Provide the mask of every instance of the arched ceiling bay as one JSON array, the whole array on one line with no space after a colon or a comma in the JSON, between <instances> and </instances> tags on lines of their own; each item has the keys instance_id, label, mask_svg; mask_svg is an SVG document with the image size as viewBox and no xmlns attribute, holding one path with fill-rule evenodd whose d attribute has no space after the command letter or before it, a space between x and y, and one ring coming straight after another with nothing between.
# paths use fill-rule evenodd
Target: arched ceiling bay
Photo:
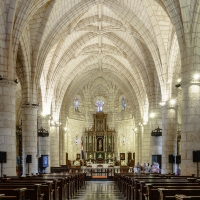
<instances>
[{"instance_id":1,"label":"arched ceiling bay","mask_svg":"<svg viewBox=\"0 0 200 200\"><path fill-rule=\"evenodd\" d=\"M151 105L155 100L156 92L161 92L160 100L169 98L171 94L167 94L166 85L172 77L168 75L174 71L168 68L171 55L171 44L175 34L174 30L168 15L165 10L164 4L158 0L84 0L49 0L42 4L42 0L35 0L31 7L28 19L23 27L23 33L20 39L20 50L24 53L19 53L24 59L23 63L29 63L25 70L30 71L32 79L40 87L44 109L49 113L52 102L58 111L60 109L64 101L76 93L80 93L80 91L86 85L91 85L98 78L102 76L105 82L112 83L118 87L129 99L133 105L138 105L141 117L149 109L146 105ZM159 90L155 87L157 79L159 82ZM30 56L25 53L26 49L30 54ZM29 45L30 49L25 48ZM175 66L170 65L171 69Z\"/></svg>"}]
</instances>

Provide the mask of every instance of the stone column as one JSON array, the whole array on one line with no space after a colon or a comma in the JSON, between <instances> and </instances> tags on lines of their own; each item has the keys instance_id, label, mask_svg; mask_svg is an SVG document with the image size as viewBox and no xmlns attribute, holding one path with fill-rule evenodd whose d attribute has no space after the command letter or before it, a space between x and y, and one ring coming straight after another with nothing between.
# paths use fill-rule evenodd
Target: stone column
<instances>
[{"instance_id":1,"label":"stone column","mask_svg":"<svg viewBox=\"0 0 200 200\"><path fill-rule=\"evenodd\" d=\"M49 168L48 166L45 170L46 173L50 173L51 162L50 161L50 133L48 137L38 137L39 143L38 142L39 146L39 150L40 148L39 153L41 155L48 155L48 160ZM41 122L41 126L37 127L40 129L42 128L49 132L50 132L50 117L48 116L41 116L40 118Z\"/></svg>"},{"instance_id":2,"label":"stone column","mask_svg":"<svg viewBox=\"0 0 200 200\"><path fill-rule=\"evenodd\" d=\"M163 105L162 114L162 172L163 174L173 172L173 164L171 163L169 163L169 155L175 155L177 146L176 144L177 124L176 108L175 106L173 107L168 104L170 103L167 103L164 107Z\"/></svg>"},{"instance_id":3,"label":"stone column","mask_svg":"<svg viewBox=\"0 0 200 200\"><path fill-rule=\"evenodd\" d=\"M37 116L38 106L28 105L23 105L22 108L22 132L23 160L23 174L27 174L28 172L28 166L29 168L29 174L32 173L38 173L38 160L37 156L38 152L37 139L38 139L37 132ZM32 157L32 162L28 164L26 163L26 159L27 155L31 155Z\"/></svg>"},{"instance_id":4,"label":"stone column","mask_svg":"<svg viewBox=\"0 0 200 200\"><path fill-rule=\"evenodd\" d=\"M144 163L151 163L150 152L150 142L151 132L148 128L148 125L141 125L141 132L142 136L141 134L142 140L142 156L141 161L142 165Z\"/></svg>"},{"instance_id":5,"label":"stone column","mask_svg":"<svg viewBox=\"0 0 200 200\"><path fill-rule=\"evenodd\" d=\"M182 117L181 138L181 175L190 175L193 173L197 175L197 163L193 163L193 151L196 150L200 150L200 83L183 83L185 84L181 84L183 93L182 112Z\"/></svg>"},{"instance_id":6,"label":"stone column","mask_svg":"<svg viewBox=\"0 0 200 200\"><path fill-rule=\"evenodd\" d=\"M139 154L139 132L137 129L135 132L135 164L138 164L136 163L141 161L138 159L140 159Z\"/></svg>"},{"instance_id":7,"label":"stone column","mask_svg":"<svg viewBox=\"0 0 200 200\"><path fill-rule=\"evenodd\" d=\"M143 127L139 126L138 128L137 126L137 130L138 144L138 162L142 163L142 158L143 148L142 143L143 137L142 139L143 131Z\"/></svg>"},{"instance_id":8,"label":"stone column","mask_svg":"<svg viewBox=\"0 0 200 200\"><path fill-rule=\"evenodd\" d=\"M10 176L15 176L16 174L16 124L15 103L15 89L16 85L14 81L6 80L0 80L0 132L0 151L5 152L6 152L6 156L7 158L6 163L3 163L3 174L6 174Z\"/></svg>"},{"instance_id":9,"label":"stone column","mask_svg":"<svg viewBox=\"0 0 200 200\"><path fill-rule=\"evenodd\" d=\"M159 128L163 128L159 125L159 116L156 116L156 118L151 118L149 119L149 123L146 131L148 131L150 136L150 147L149 158L150 162L148 163L152 164L153 163L152 156L153 155L162 155L162 136L151 136L151 132L159 127ZM157 115L158 115L158 113L160 112L156 111ZM160 167L162 167L161 165Z\"/></svg>"},{"instance_id":10,"label":"stone column","mask_svg":"<svg viewBox=\"0 0 200 200\"><path fill-rule=\"evenodd\" d=\"M66 154L68 151L68 142L67 137L68 135L67 128L65 128L61 131L63 132L63 137L62 141L63 145L63 152L62 161L62 165L66 165L67 164L66 161L67 163L66 158Z\"/></svg>"},{"instance_id":11,"label":"stone column","mask_svg":"<svg viewBox=\"0 0 200 200\"><path fill-rule=\"evenodd\" d=\"M52 167L58 167L60 166L59 159L59 126L53 125L51 125L50 130L50 162Z\"/></svg>"}]
</instances>

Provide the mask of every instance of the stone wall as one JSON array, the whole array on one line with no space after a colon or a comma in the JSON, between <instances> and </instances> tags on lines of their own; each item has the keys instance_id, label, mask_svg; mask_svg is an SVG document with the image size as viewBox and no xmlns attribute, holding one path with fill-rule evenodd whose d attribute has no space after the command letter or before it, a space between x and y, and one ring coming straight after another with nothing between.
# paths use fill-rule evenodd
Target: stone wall
<instances>
[{"instance_id":1,"label":"stone wall","mask_svg":"<svg viewBox=\"0 0 200 200\"><path fill-rule=\"evenodd\" d=\"M78 120L72 119L68 119L68 129L66 133L66 138L65 145L67 146L68 158L70 160L75 160L77 154L81 154L81 139L83 135L84 137L85 125L85 121ZM77 145L76 143L76 136L78 140L78 141Z\"/></svg>"}]
</instances>

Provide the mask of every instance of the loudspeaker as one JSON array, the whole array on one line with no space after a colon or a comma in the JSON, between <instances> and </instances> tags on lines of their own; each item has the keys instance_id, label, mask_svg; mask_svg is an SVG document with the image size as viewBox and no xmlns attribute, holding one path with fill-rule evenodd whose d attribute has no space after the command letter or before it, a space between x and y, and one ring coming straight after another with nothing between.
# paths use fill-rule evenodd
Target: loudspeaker
<instances>
[{"instance_id":1,"label":"loudspeaker","mask_svg":"<svg viewBox=\"0 0 200 200\"><path fill-rule=\"evenodd\" d=\"M7 157L6 152L0 152L0 163L6 163L6 159Z\"/></svg>"},{"instance_id":2,"label":"loudspeaker","mask_svg":"<svg viewBox=\"0 0 200 200\"><path fill-rule=\"evenodd\" d=\"M48 167L48 155L41 155L41 157L39 159L39 167L46 168L44 167Z\"/></svg>"},{"instance_id":3,"label":"loudspeaker","mask_svg":"<svg viewBox=\"0 0 200 200\"><path fill-rule=\"evenodd\" d=\"M32 163L32 155L27 155L26 159L26 163Z\"/></svg>"},{"instance_id":4,"label":"loudspeaker","mask_svg":"<svg viewBox=\"0 0 200 200\"><path fill-rule=\"evenodd\" d=\"M176 164L180 164L181 162L181 155L177 155L176 158Z\"/></svg>"},{"instance_id":5,"label":"loudspeaker","mask_svg":"<svg viewBox=\"0 0 200 200\"><path fill-rule=\"evenodd\" d=\"M193 151L193 162L200 162L200 151Z\"/></svg>"},{"instance_id":6,"label":"loudspeaker","mask_svg":"<svg viewBox=\"0 0 200 200\"><path fill-rule=\"evenodd\" d=\"M169 155L169 163L174 163L175 161L173 153L172 155Z\"/></svg>"}]
</instances>

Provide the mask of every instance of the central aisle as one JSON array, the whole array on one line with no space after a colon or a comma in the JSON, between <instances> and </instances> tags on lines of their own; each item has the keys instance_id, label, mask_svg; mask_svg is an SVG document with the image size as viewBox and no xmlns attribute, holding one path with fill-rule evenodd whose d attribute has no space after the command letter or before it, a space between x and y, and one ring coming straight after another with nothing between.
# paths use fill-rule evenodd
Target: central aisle
<instances>
[{"instance_id":1,"label":"central aisle","mask_svg":"<svg viewBox=\"0 0 200 200\"><path fill-rule=\"evenodd\" d=\"M123 200L123 197L120 192L116 185L115 185L113 181L88 181L86 185L77 193L73 199L86 200Z\"/></svg>"}]
</instances>

